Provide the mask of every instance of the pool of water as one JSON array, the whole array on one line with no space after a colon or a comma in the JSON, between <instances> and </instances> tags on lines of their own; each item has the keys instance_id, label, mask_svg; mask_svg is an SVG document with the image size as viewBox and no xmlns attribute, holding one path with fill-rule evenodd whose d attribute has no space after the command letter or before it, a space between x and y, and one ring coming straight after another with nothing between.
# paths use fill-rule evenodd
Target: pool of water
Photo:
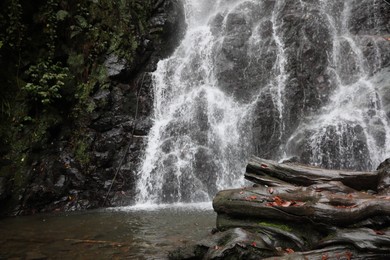
<instances>
[{"instance_id":1,"label":"pool of water","mask_svg":"<svg viewBox=\"0 0 390 260\"><path fill-rule=\"evenodd\" d=\"M157 207L148 205L133 207L114 208L102 210L73 213L43 214L31 216L0 219L0 259L166 259L168 252L179 246L193 243L207 236L215 225L216 214L212 210L211 204L174 205Z\"/></svg>"}]
</instances>

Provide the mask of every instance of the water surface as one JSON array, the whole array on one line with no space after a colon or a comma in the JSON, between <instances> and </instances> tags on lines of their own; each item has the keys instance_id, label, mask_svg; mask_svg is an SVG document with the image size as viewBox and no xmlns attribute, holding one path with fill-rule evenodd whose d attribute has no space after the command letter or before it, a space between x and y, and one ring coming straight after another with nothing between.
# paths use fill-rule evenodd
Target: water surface
<instances>
[{"instance_id":1,"label":"water surface","mask_svg":"<svg viewBox=\"0 0 390 260\"><path fill-rule=\"evenodd\" d=\"M76 213L44 214L32 216L0 219L0 259L143 259L166 259L169 251L177 247L192 243L205 237L215 225L215 215L210 204L198 204L192 207L177 205L155 208L144 206L122 208Z\"/></svg>"}]
</instances>

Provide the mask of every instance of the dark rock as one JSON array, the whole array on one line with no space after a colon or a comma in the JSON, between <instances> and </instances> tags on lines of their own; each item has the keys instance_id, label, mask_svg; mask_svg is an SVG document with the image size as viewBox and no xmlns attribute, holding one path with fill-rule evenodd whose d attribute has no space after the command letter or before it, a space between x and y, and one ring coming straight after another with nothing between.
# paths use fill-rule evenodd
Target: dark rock
<instances>
[{"instance_id":1,"label":"dark rock","mask_svg":"<svg viewBox=\"0 0 390 260\"><path fill-rule=\"evenodd\" d=\"M390 158L388 159L387 159L379 165L377 169L379 172L380 177L379 179L378 188L378 192L382 195L390 195Z\"/></svg>"},{"instance_id":2,"label":"dark rock","mask_svg":"<svg viewBox=\"0 0 390 260\"><path fill-rule=\"evenodd\" d=\"M390 22L389 5L387 1L379 1L374 4L369 1L357 1L352 7L351 13L353 14L348 24L352 32L356 34L376 34L385 33L385 34L390 32Z\"/></svg>"},{"instance_id":3,"label":"dark rock","mask_svg":"<svg viewBox=\"0 0 390 260\"><path fill-rule=\"evenodd\" d=\"M108 56L105 62L106 67L108 72L108 76L113 77L114 77L118 75L125 69L126 63L124 60L120 60L118 57L111 54L111 55Z\"/></svg>"},{"instance_id":4,"label":"dark rock","mask_svg":"<svg viewBox=\"0 0 390 260\"><path fill-rule=\"evenodd\" d=\"M334 169L349 169L362 170L371 169L372 165L369 157L369 153L363 128L358 125L354 126L347 123L342 125L342 123L336 126L330 125L323 129L317 132L308 130L295 136L290 141L290 147L288 147L288 153L299 154L300 162L308 164L313 163L311 164L321 165L325 168ZM343 146L337 145L340 143L347 144ZM313 147L313 142L316 142L316 147ZM336 134L343 131L343 134Z\"/></svg>"},{"instance_id":5,"label":"dark rock","mask_svg":"<svg viewBox=\"0 0 390 260\"><path fill-rule=\"evenodd\" d=\"M206 253L199 258L206 259L257 259L272 256L277 256L282 254L276 251L269 243L259 236L255 234L240 228L235 228L224 232L217 233L207 239L200 241L197 245L196 252L204 252Z\"/></svg>"},{"instance_id":6,"label":"dark rock","mask_svg":"<svg viewBox=\"0 0 390 260\"><path fill-rule=\"evenodd\" d=\"M126 64L126 68L118 75L114 76L114 79L122 82L126 82L128 78L133 79L140 74L140 70L144 69L147 71L155 71L157 63L160 59L166 57L173 52L184 35L186 26L185 21L184 7L182 2L178 0L156 0L154 16L149 21L149 36L143 40L143 43L137 53L139 55L134 59L134 63L130 64Z\"/></svg>"},{"instance_id":7,"label":"dark rock","mask_svg":"<svg viewBox=\"0 0 390 260\"><path fill-rule=\"evenodd\" d=\"M6 198L8 194L7 187L7 179L4 177L0 177L0 201Z\"/></svg>"},{"instance_id":8,"label":"dark rock","mask_svg":"<svg viewBox=\"0 0 390 260\"><path fill-rule=\"evenodd\" d=\"M63 175L61 175L58 180L55 184L54 186L60 188L62 188L64 186L65 182L65 176Z\"/></svg>"},{"instance_id":9,"label":"dark rock","mask_svg":"<svg viewBox=\"0 0 390 260\"><path fill-rule=\"evenodd\" d=\"M104 206L108 189L112 186L112 190L108 197L106 205L123 205L131 203L134 198L135 182L137 167L145 146L143 137L147 135L152 124L150 117L153 107L151 71L155 70L157 62L171 53L183 36L185 27L184 18L184 8L182 2L178 0L153 0L154 10L150 10L150 14L149 25L144 32L138 32L137 39L139 43L134 59L130 62L125 62L112 54L107 54L105 58L110 79L109 86L102 88L92 95L89 100L94 108L90 115L86 115L67 126L56 138L53 134L51 147L43 150L40 145L35 153L28 173L24 173L26 184L25 190L20 197L20 214L28 214L33 212L59 210L77 210ZM7 197L5 189L7 180L0 178L0 199ZM118 173L114 182L114 175ZM0 148L6 148L2 144Z\"/></svg>"}]
</instances>

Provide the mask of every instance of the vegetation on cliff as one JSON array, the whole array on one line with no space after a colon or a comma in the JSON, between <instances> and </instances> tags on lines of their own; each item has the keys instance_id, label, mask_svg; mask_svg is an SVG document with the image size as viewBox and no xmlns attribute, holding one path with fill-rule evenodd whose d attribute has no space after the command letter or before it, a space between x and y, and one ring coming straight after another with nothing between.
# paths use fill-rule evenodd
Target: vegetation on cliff
<instances>
[{"instance_id":1,"label":"vegetation on cliff","mask_svg":"<svg viewBox=\"0 0 390 260\"><path fill-rule=\"evenodd\" d=\"M84 141L85 127L91 115L98 105L92 96L96 92L108 89L110 85L106 63L108 57L114 57L130 67L136 62L136 57L148 28L148 22L153 13L156 0L103 0L77 1L50 0L45 1L7 0L0 3L0 75L1 79L0 94L0 187L1 199L7 196L21 193L25 183L26 167L31 165L34 155L39 157L39 152L48 150L54 140L62 140L72 146L76 157L81 165L90 162L87 153L88 145Z\"/></svg>"}]
</instances>

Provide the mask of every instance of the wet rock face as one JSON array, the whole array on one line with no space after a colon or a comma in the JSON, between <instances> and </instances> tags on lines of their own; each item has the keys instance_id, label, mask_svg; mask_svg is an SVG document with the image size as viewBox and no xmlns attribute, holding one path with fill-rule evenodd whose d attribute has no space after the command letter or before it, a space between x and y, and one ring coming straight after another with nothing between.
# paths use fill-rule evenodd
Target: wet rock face
<instances>
[{"instance_id":1,"label":"wet rock face","mask_svg":"<svg viewBox=\"0 0 390 260\"><path fill-rule=\"evenodd\" d=\"M7 195L6 182L6 178L2 177L0 177L0 200L4 199L4 197L5 199Z\"/></svg>"},{"instance_id":2,"label":"wet rock face","mask_svg":"<svg viewBox=\"0 0 390 260\"><path fill-rule=\"evenodd\" d=\"M369 35L374 32L378 32L386 34L390 33L390 24L388 8L386 1L378 1L374 4L368 1L361 1L355 1L351 11L355 15L349 20L349 25L352 33L362 35L368 34Z\"/></svg>"},{"instance_id":3,"label":"wet rock face","mask_svg":"<svg viewBox=\"0 0 390 260\"><path fill-rule=\"evenodd\" d=\"M137 51L137 57L135 57L133 62L129 64L122 64L123 62L117 60L117 67L115 63L110 65L115 68L121 68L120 72L111 76L112 78L124 82L139 76L139 74L142 74L142 70L149 72L155 71L157 62L163 58L171 54L177 46L179 41L182 39L186 27L183 3L179 0L153 0L154 13L149 22L149 33L143 40Z\"/></svg>"},{"instance_id":4,"label":"wet rock face","mask_svg":"<svg viewBox=\"0 0 390 260\"><path fill-rule=\"evenodd\" d=\"M389 189L390 187L390 158L388 158L378 166L377 170L379 171L380 175L378 186L378 190L381 195L389 195L390 193Z\"/></svg>"},{"instance_id":5,"label":"wet rock face","mask_svg":"<svg viewBox=\"0 0 390 260\"><path fill-rule=\"evenodd\" d=\"M211 31L219 43L215 43L214 52L215 72L221 89L232 95L241 102L249 103L256 99L251 126L254 142L253 149L257 155L268 158L280 159L285 156L298 156L302 162L320 165L328 168L371 169L382 161L386 149L385 140L390 138L388 118L379 115L389 112L387 98L384 89L390 90L381 82L378 88L377 77L384 74L383 69L390 67L390 42L387 38L390 32L390 6L383 1L376 2L360 0L342 2L338 1L271 1L245 1L226 13L217 13L210 23ZM346 113L354 110L359 112L350 116ZM340 97L349 95L355 100Z\"/></svg>"},{"instance_id":6,"label":"wet rock face","mask_svg":"<svg viewBox=\"0 0 390 260\"><path fill-rule=\"evenodd\" d=\"M142 156L146 138L152 123L150 117L152 111L153 103L150 72L155 70L157 62L171 53L183 35L185 27L183 6L180 0L155 0L153 4L155 11L149 22L149 33L139 37L144 37L143 44L137 49L137 56L130 65L109 55L106 64L110 74L111 83L108 89L100 90L91 97L96 106L93 113L75 124L84 125L82 133L76 132L77 126L64 126L65 130L60 133L58 140L54 140L47 150L35 155L31 160L31 168L26 170L27 184L19 198L19 204L13 214L28 214L43 211L69 211L108 206L129 205L134 199L135 182L139 161ZM6 180L0 179L0 200L5 198L6 192L2 189ZM75 141L72 135L79 135Z\"/></svg>"},{"instance_id":7,"label":"wet rock face","mask_svg":"<svg viewBox=\"0 0 390 260\"><path fill-rule=\"evenodd\" d=\"M190 198L198 190L211 197L215 194L216 188L240 185L231 180L238 180L242 165L250 153L278 160L292 157L301 162L329 168L346 168L358 170L368 170L378 165L388 151L386 140L390 140L390 121L385 115L388 111L388 85L381 83L380 88L377 82L384 79L384 70L388 65L389 41L385 37L383 24L377 31L370 23L387 24L387 17L383 11L373 13L362 11L361 3L371 7L374 2L355 0L347 1L327 0L296 1L280 0L252 1L238 0L223 1L190 0L185 2L187 12L188 32L172 56L160 63L154 74L155 92L155 123L152 129L138 187L141 201L156 202L188 202L203 201L204 197ZM364 17L361 31L353 29L351 23L358 17ZM377 1L379 8L390 8Z\"/></svg>"}]
</instances>

